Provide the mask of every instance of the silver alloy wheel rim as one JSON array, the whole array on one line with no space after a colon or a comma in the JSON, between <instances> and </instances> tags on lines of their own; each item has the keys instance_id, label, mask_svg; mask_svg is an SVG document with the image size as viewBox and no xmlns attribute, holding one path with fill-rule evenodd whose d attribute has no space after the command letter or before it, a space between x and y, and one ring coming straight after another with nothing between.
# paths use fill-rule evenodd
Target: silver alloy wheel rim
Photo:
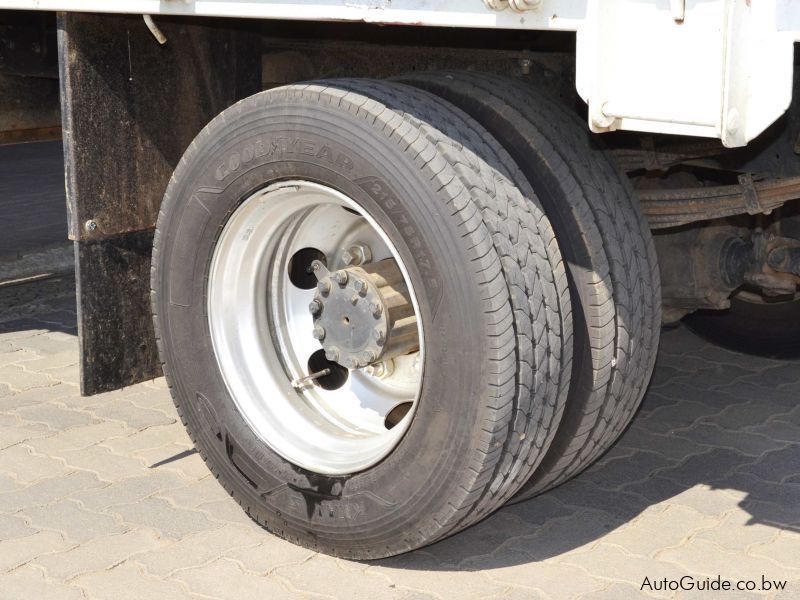
<instances>
[{"instance_id":1,"label":"silver alloy wheel rim","mask_svg":"<svg viewBox=\"0 0 800 600\"><path fill-rule=\"evenodd\" d=\"M243 202L227 221L216 245L210 268L207 293L207 309L213 349L225 384L238 410L251 429L277 453L294 464L317 473L337 475L359 472L381 461L393 450L411 423L418 401L423 372L424 335L418 318L420 352L395 358L392 373L382 378L368 374L369 369L351 370L344 386L330 391L314 383L296 389L291 383L309 374L308 359L322 347L312 336L313 320L308 310L315 289L300 289L289 280L289 260L302 248L316 248L325 254L330 269L343 268L341 252L355 244L368 244L374 260L394 258L404 276L416 315L420 312L407 269L386 234L358 203L332 188L306 181L286 181L266 187ZM386 428L386 418L394 407L413 402L406 415L393 428Z\"/></svg>"}]
</instances>

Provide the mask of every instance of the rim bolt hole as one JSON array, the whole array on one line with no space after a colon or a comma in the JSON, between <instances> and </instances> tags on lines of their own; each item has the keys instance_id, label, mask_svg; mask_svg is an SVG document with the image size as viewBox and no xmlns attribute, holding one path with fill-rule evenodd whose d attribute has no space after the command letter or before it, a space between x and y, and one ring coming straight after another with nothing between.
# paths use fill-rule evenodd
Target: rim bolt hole
<instances>
[{"instance_id":1,"label":"rim bolt hole","mask_svg":"<svg viewBox=\"0 0 800 600\"><path fill-rule=\"evenodd\" d=\"M391 410L386 416L384 426L385 424L386 429L391 429L395 426L406 416L413 405L412 401L400 404Z\"/></svg>"}]
</instances>

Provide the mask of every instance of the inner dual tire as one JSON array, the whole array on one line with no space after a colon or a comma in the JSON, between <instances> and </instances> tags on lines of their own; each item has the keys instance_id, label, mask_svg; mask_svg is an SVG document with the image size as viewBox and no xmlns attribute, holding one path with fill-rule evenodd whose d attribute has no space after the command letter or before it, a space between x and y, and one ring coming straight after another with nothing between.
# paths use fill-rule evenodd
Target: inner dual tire
<instances>
[{"instance_id":1,"label":"inner dual tire","mask_svg":"<svg viewBox=\"0 0 800 600\"><path fill-rule=\"evenodd\" d=\"M475 121L431 95L394 82L333 81L274 89L242 101L211 122L190 146L175 172L162 205L153 250L153 306L157 337L166 375L179 412L195 444L217 478L254 519L285 539L331 554L353 558L379 558L414 549L462 529L502 505L525 482L540 461L560 417L569 382L561 366L571 352L569 301L563 264L547 219L506 177L510 158ZM330 270L347 271L346 249L369 245L369 261L394 260L411 295L419 336L419 351L362 369L338 370L337 389L329 379L336 361L312 362L320 347L307 306L316 292L308 286L311 265L295 265L313 255ZM398 400L408 408L399 418L388 418Z\"/></svg>"},{"instance_id":2,"label":"inner dual tire","mask_svg":"<svg viewBox=\"0 0 800 600\"><path fill-rule=\"evenodd\" d=\"M649 381L657 354L661 321L661 290L654 243L629 183L582 121L562 103L523 81L495 75L463 72L414 73L399 80L430 91L455 104L483 125L504 146L520 168L513 181L524 192L537 195L554 229L563 256L568 266L575 348L570 393L560 427L539 468L514 499L523 500L563 483L586 468L612 446L636 413Z\"/></svg>"}]
</instances>

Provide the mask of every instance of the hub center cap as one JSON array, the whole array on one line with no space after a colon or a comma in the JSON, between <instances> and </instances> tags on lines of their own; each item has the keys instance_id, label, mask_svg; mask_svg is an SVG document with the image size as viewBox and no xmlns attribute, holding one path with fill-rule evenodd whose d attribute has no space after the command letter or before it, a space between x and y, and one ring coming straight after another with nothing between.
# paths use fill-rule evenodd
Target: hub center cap
<instances>
[{"instance_id":1,"label":"hub center cap","mask_svg":"<svg viewBox=\"0 0 800 600\"><path fill-rule=\"evenodd\" d=\"M416 318L403 277L394 260L388 259L360 266L354 266L332 272L320 261L314 261L312 267L318 282L315 297L309 305L309 310L314 318L313 336L322 344L328 360L338 363L350 369L363 368L375 362L417 350L419 346Z\"/></svg>"},{"instance_id":2,"label":"hub center cap","mask_svg":"<svg viewBox=\"0 0 800 600\"><path fill-rule=\"evenodd\" d=\"M320 341L328 359L351 369L364 367L375 361L382 352L388 327L388 319L380 293L365 271L357 266L330 273L321 262L315 261L313 268L318 281L316 296L308 308L314 317L314 337Z\"/></svg>"}]
</instances>

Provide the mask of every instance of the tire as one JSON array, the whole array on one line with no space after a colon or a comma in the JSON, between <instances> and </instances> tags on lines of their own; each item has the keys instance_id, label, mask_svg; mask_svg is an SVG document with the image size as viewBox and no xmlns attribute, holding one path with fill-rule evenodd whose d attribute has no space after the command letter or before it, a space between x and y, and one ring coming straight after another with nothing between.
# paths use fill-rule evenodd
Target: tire
<instances>
[{"instance_id":1,"label":"tire","mask_svg":"<svg viewBox=\"0 0 800 600\"><path fill-rule=\"evenodd\" d=\"M570 383L573 345L571 307L565 266L552 228L538 200L508 153L480 124L452 104L417 88L387 81L341 80L336 85L375 99L406 118L436 125L427 135L453 162L477 193L474 198L499 254L514 313L514 324L517 340L517 395L510 421L502 423L507 435L505 457L499 461L485 505L468 516L462 524L473 524L509 500L528 480L543 458L554 436L566 402Z\"/></svg>"},{"instance_id":2,"label":"tire","mask_svg":"<svg viewBox=\"0 0 800 600\"><path fill-rule=\"evenodd\" d=\"M575 345L570 393L559 429L542 463L514 500L524 500L559 485L583 470L610 448L634 416L649 381L656 358L660 329L660 283L653 241L627 180L620 174L605 152L589 134L584 123L557 101L524 82L494 75L456 72L407 75L400 80L437 94L460 107L487 129L512 156L543 205L553 227L568 269Z\"/></svg>"},{"instance_id":3,"label":"tire","mask_svg":"<svg viewBox=\"0 0 800 600\"><path fill-rule=\"evenodd\" d=\"M784 360L800 358L800 300L773 303L753 302L735 295L731 299L730 309L723 311L701 311L688 316L683 320L691 330L712 343L733 351Z\"/></svg>"},{"instance_id":4,"label":"tire","mask_svg":"<svg viewBox=\"0 0 800 600\"><path fill-rule=\"evenodd\" d=\"M510 299L522 267L509 276L509 233L504 243L497 232L515 232L521 225L506 211L513 189L475 156L443 139L436 123L390 109L369 95L403 95L396 85L372 83L360 93L347 90L354 82L290 85L258 94L223 112L199 134L178 165L161 206L153 248L152 301L157 339L167 381L184 424L211 471L252 518L277 535L311 549L353 559L374 559L409 551L457 531L499 506L498 494L508 495L510 466L535 453L513 435L524 402L519 365L525 344L516 331L527 323L538 332L555 309L533 315L526 304ZM260 394L243 398L218 336L269 336L279 326L269 316L281 302L275 281L286 279L280 260L254 256L256 289L263 265L269 327L219 328L219 322L240 318L217 297L239 302L235 285L230 296L216 279L235 281L237 269L225 269L226 247L263 242L257 230L235 228L244 216L285 206L297 212L294 192L306 194L296 201L326 194L347 199L333 220L359 218L373 228L402 268L420 328L421 366L413 412L402 418L402 432L379 458L350 471L336 467L337 448L311 459L324 461L324 468L309 467L260 430L248 411L255 405L264 412L306 396L289 388L290 378L269 380L274 389L267 403ZM283 427L302 449L316 444L316 420L308 419L309 434L276 421L268 431ZM288 355L260 363L269 374L290 370L292 358ZM539 285L540 305L556 301L552 286ZM548 356L548 369L559 372L558 359ZM287 225L281 239L303 228ZM431 115L445 120L447 111L429 111ZM266 236L271 249L283 247ZM265 344L274 353L284 346Z\"/></svg>"}]
</instances>

